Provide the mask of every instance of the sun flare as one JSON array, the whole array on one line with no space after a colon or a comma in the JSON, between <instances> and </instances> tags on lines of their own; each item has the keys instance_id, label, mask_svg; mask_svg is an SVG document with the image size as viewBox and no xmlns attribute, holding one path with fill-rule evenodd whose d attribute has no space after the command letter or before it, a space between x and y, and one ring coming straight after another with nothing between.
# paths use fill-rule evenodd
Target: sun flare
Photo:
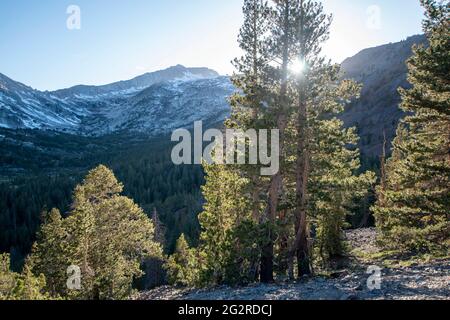
<instances>
[{"instance_id":1,"label":"sun flare","mask_svg":"<svg viewBox=\"0 0 450 320\"><path fill-rule=\"evenodd\" d=\"M304 72L306 66L304 61L300 60L301 59L297 59L291 63L289 67L289 68L293 73L298 75Z\"/></svg>"}]
</instances>

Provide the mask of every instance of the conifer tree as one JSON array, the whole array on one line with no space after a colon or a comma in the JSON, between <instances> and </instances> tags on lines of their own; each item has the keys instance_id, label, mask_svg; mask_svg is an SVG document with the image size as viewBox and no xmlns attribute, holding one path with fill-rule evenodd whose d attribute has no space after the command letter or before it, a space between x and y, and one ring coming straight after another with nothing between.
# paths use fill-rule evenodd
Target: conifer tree
<instances>
[{"instance_id":1,"label":"conifer tree","mask_svg":"<svg viewBox=\"0 0 450 320\"><path fill-rule=\"evenodd\" d=\"M33 254L27 262L27 266L37 275L42 274L46 275L46 287L48 291L54 295L66 295L67 267L71 265L68 255L66 251L67 247L68 234L64 227L62 218L59 210L55 209L45 214L43 224L37 236L37 240L32 249Z\"/></svg>"},{"instance_id":2,"label":"conifer tree","mask_svg":"<svg viewBox=\"0 0 450 320\"><path fill-rule=\"evenodd\" d=\"M315 244L325 262L343 253L342 238L345 221L355 198L364 196L369 186L374 180L374 173L357 176L360 165L358 150L350 145L356 145L357 139L354 129L345 129L342 121L337 120L335 115L343 110L346 104L359 94L360 87L352 81L340 81L339 66L333 65L320 56L322 43L327 39L331 18L323 13L323 6L315 0L276 0L267 9L267 14L257 15L264 20L257 23L264 27L264 31L246 33L254 20L257 1L246 1L244 6L246 17L240 40L246 55L237 65L239 73L234 79L236 85L241 91L232 98L233 114L227 123L228 127L241 129L254 128L278 128L280 132L281 170L271 178L256 177L254 170L259 166L206 166L206 184L203 190L206 202L204 211L199 217L203 229L201 241L207 279L212 283L226 282L236 277L249 280L255 274L253 265L254 249L261 249L260 279L263 283L273 281L274 262L278 263L276 269L281 275L289 270L289 276L294 274L291 261L296 255L298 276L311 273L311 246L309 228L314 227L318 232ZM294 64L301 64L302 70L293 70ZM256 51L261 58L255 64ZM244 235L251 235L258 240L254 241Z\"/></svg>"},{"instance_id":3,"label":"conifer tree","mask_svg":"<svg viewBox=\"0 0 450 320\"><path fill-rule=\"evenodd\" d=\"M355 145L357 138L353 129L345 129L342 121L336 120L336 114L343 111L345 105L358 95L360 86L352 81L340 81L339 66L333 65L320 56L322 43L327 39L331 18L323 13L323 7L319 2L310 0L277 0L272 3L266 16L267 30L257 36L265 57L258 66L259 81L252 81L251 70L247 64L240 65L237 87L242 90L232 98L233 114L227 124L234 128L278 128L280 132L281 171L271 178L255 178L255 170L259 166L206 166L207 177L204 192L206 202L204 211L199 217L203 228L202 239L206 268L213 283L219 283L231 279L230 273L248 280L247 271L241 274L235 266L251 266L243 252L253 257L255 247L261 249L260 278L262 282L272 282L275 269L281 276L288 271L290 276L294 276L293 258L297 256L297 276L310 274L312 244L316 246L325 262L343 253L342 238L346 218L355 199L364 195L368 187L374 181L374 173L357 176L359 168L359 151L349 145ZM316 242L311 244L309 230L312 226L318 231ZM251 234L257 241L246 241L244 234ZM244 51L251 57L251 46L245 46ZM246 15L247 19L251 20L252 15ZM299 64L304 68L293 68ZM248 90L255 87L259 90Z\"/></svg>"},{"instance_id":4,"label":"conifer tree","mask_svg":"<svg viewBox=\"0 0 450 320\"><path fill-rule=\"evenodd\" d=\"M237 275L242 275L242 278L251 278L255 280L256 276L257 260L254 253L259 249L258 238L255 234L257 227L252 218L252 209L251 197L245 192L250 180L241 176L239 171L234 166L220 165L206 165L206 185L202 188L205 199L204 211L198 217L203 230L200 241L200 247L204 261L204 269L202 273L202 281L211 284L229 283L235 281ZM250 229L249 232L241 232L244 227Z\"/></svg>"},{"instance_id":5,"label":"conifer tree","mask_svg":"<svg viewBox=\"0 0 450 320\"><path fill-rule=\"evenodd\" d=\"M273 282L274 242L277 237L275 226L281 222L279 212L281 193L283 186L284 159L285 133L288 123L289 116L292 111L292 96L289 91L289 68L293 58L296 54L296 49L294 32L295 28L295 15L297 2L293 0L278 0L274 2L271 18L269 42L269 55L270 59L273 63L267 66L269 78L273 84L267 94L269 98L270 105L268 111L266 125L279 130L279 147L281 156L280 169L275 175L271 177L268 189L266 215L266 235L263 239L262 255L261 260L261 282Z\"/></svg>"},{"instance_id":6,"label":"conifer tree","mask_svg":"<svg viewBox=\"0 0 450 320\"><path fill-rule=\"evenodd\" d=\"M360 176L356 175L359 168L359 150L352 147L357 141L354 129L345 129L343 122L337 119L336 115L344 110L344 106L359 95L360 86L350 80L340 80L340 67L329 62L321 55L322 45L328 38L331 16L324 13L322 3L311 0L299 0L294 2L291 12L293 20L292 24L293 50L289 62L291 66L289 74L289 94L291 101L285 141L285 156L287 160L285 178L285 196L288 212L292 210L294 222L294 231L293 240L290 244L290 261L294 255L297 260L297 276L307 275L311 273L311 257L313 245L319 247L325 261L342 253L342 237L345 219L350 212L351 204L356 197L364 195L368 187L374 181L374 173L368 173ZM317 231L317 240L312 244L310 231L311 227Z\"/></svg>"},{"instance_id":7,"label":"conifer tree","mask_svg":"<svg viewBox=\"0 0 450 320\"><path fill-rule=\"evenodd\" d=\"M147 260L143 262L142 268L146 274L141 278L138 283L139 285L138 290L145 290L152 289L163 284L167 283L167 277L164 266L166 262L163 256L156 256L145 259ZM154 228L154 241L160 245L162 249L166 249L166 227L162 222L159 217L158 211L154 208L151 218Z\"/></svg>"},{"instance_id":8,"label":"conifer tree","mask_svg":"<svg viewBox=\"0 0 450 320\"><path fill-rule=\"evenodd\" d=\"M15 283L12 272L10 270L10 260L9 255L5 254L1 254L3 255L0 255L0 299L6 299L10 294L10 293L14 287Z\"/></svg>"},{"instance_id":9,"label":"conifer tree","mask_svg":"<svg viewBox=\"0 0 450 320\"><path fill-rule=\"evenodd\" d=\"M270 25L270 19L272 12L266 0L245 0L243 6L244 21L239 34L238 43L243 52L243 56L232 61L237 71L232 78L232 82L239 91L231 97L230 101L232 108L231 118L226 121L227 128L242 130L255 129L265 128L265 120L267 114L265 106L268 99L267 94L268 86L267 67L269 59L268 53L267 36ZM252 200L252 217L254 222L257 223L262 219L262 205L263 199L261 199L267 184L265 180L260 176L258 164L253 164L249 166L240 165L239 169L242 175L245 175L249 179L248 190L251 194Z\"/></svg>"},{"instance_id":10,"label":"conifer tree","mask_svg":"<svg viewBox=\"0 0 450 320\"><path fill-rule=\"evenodd\" d=\"M331 17L323 13L323 7L318 1L301 0L297 1L275 1L279 18L283 23L275 24L271 37L274 45L272 51L282 53L277 60L282 61L289 67L284 77L284 63L279 71L281 87L278 96L278 119L287 117L284 124L277 126L283 130L281 145L283 149L281 163L285 162L281 185L277 196L285 203L277 205L277 212L283 212L282 216L288 221L292 210L294 221L294 230L293 241L285 240L279 244L280 249L289 245L291 254L297 257L297 276L310 274L312 244L310 240L309 228L313 226L318 232L316 244L322 248L323 255L327 259L342 253L342 237L345 219L350 212L350 206L354 199L365 194L369 185L374 182L374 173L369 173L359 176L355 175L360 167L358 150L348 148L356 143L357 139L353 129L344 129L344 123L336 119L336 115L344 110L345 105L359 94L360 86L350 80L340 81L339 66L328 63L321 55L321 47L328 38Z\"/></svg>"},{"instance_id":11,"label":"conifer tree","mask_svg":"<svg viewBox=\"0 0 450 320\"><path fill-rule=\"evenodd\" d=\"M234 95L231 99L231 103L233 110L229 126L238 126L243 129L248 128L254 128L261 116L264 109L262 105L266 98L265 95L266 90L265 86L267 80L265 74L268 61L268 56L266 39L269 26L269 20L271 12L266 0L244 0L243 8L244 20L243 25L240 30L238 41L239 46L244 52L243 56L234 60L233 63L237 71L232 78L233 84L243 91Z\"/></svg>"},{"instance_id":12,"label":"conifer tree","mask_svg":"<svg viewBox=\"0 0 450 320\"><path fill-rule=\"evenodd\" d=\"M320 114L316 111L311 109L311 105L308 106L308 102L313 100L317 94L313 90L319 88L314 86L314 78L322 80L321 73L327 72L327 69L323 67L324 60L319 57L321 49L321 43L327 39L330 22L330 18L323 13L322 5L315 1L303 0L298 1L297 26L296 32L299 51L297 59L302 68L299 73L296 80L298 110L296 110L297 118L294 125L295 126L297 143L296 147L295 182L296 186L295 201L295 240L294 244L299 276L311 274L310 263L310 250L308 230L308 193L311 165L311 140L312 136L310 128L314 119L310 115L316 116Z\"/></svg>"},{"instance_id":13,"label":"conifer tree","mask_svg":"<svg viewBox=\"0 0 450 320\"><path fill-rule=\"evenodd\" d=\"M18 274L10 271L10 260L9 255L3 253L0 257L0 300L46 300L51 298L45 291L45 277L42 275L35 277L27 265L26 265L22 273Z\"/></svg>"},{"instance_id":14,"label":"conifer tree","mask_svg":"<svg viewBox=\"0 0 450 320\"><path fill-rule=\"evenodd\" d=\"M201 240L201 248L205 261L205 269L202 273L202 281L215 284L225 282L236 282L243 278L255 280L259 273L259 257L254 253L259 251L260 244L257 226L263 218L263 199L267 183L259 174L259 164L230 166L216 165L206 166L205 170L207 175L206 184L202 190L207 203L199 217L202 228ZM260 0L245 0L243 5L244 21L238 40L240 46L244 53L242 57L233 61L237 71L232 80L239 92L231 97L232 115L226 122L226 128L243 130L264 128L266 111L264 105L267 99L266 89L267 85L266 69L268 62L266 39L271 11L266 1ZM249 233L243 231L244 229L251 232L253 238L249 238Z\"/></svg>"},{"instance_id":15,"label":"conifer tree","mask_svg":"<svg viewBox=\"0 0 450 320\"><path fill-rule=\"evenodd\" d=\"M52 279L49 289L56 291L51 294L60 294L64 297L79 299L125 299L131 294L133 279L142 275L140 268L142 262L149 257L162 256L161 247L154 240L154 231L152 222L138 206L130 199L120 195L123 188L109 169L104 166L100 166L88 173L82 184L76 187L74 194L72 208L68 217L61 221L58 211L52 211L47 222L42 228L38 241L34 246L29 265L35 273L40 272ZM63 274L70 265L77 266L81 269L81 290L68 290L66 286L67 278L63 279Z\"/></svg>"},{"instance_id":16,"label":"conifer tree","mask_svg":"<svg viewBox=\"0 0 450 320\"><path fill-rule=\"evenodd\" d=\"M448 252L449 247L450 221L450 86L449 78L450 66L450 4L433 0L421 0L426 12L426 19L423 26L429 41L429 47L420 46L414 48L414 56L408 61L409 71L409 81L412 85L412 89L400 89L402 100L401 108L408 114L400 124L393 145L393 154L386 164L386 181L384 186L378 189L378 201L373 209L378 227L381 233L381 241L386 248L414 252Z\"/></svg>"},{"instance_id":17,"label":"conifer tree","mask_svg":"<svg viewBox=\"0 0 450 320\"><path fill-rule=\"evenodd\" d=\"M197 254L197 250L190 247L183 233L177 241L176 248L174 254L170 256L165 266L168 274L169 283L176 285L195 286L199 284L199 277L200 273Z\"/></svg>"},{"instance_id":18,"label":"conifer tree","mask_svg":"<svg viewBox=\"0 0 450 320\"><path fill-rule=\"evenodd\" d=\"M366 196L369 189L375 182L375 173L369 172L359 175L357 174L360 168L359 151L356 147L358 140L354 128L346 129L343 122L334 118L325 120L316 120L316 125L312 128L315 132L314 137L311 141L311 168L309 180L308 203L309 217L312 225L316 231L316 237L314 245L322 261L326 266L342 256L344 252L343 242L344 238L343 231L347 226L346 219L352 212L353 208L358 201ZM351 89L346 93L351 95L355 92ZM338 89L339 95L343 94ZM343 106L338 109L343 111Z\"/></svg>"}]
</instances>

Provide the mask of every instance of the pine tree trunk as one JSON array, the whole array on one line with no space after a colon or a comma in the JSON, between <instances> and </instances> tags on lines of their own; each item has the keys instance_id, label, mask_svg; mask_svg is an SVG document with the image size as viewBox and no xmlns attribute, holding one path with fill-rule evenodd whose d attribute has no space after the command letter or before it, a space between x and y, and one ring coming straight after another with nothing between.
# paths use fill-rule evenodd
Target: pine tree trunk
<instances>
[{"instance_id":1,"label":"pine tree trunk","mask_svg":"<svg viewBox=\"0 0 450 320\"><path fill-rule=\"evenodd\" d=\"M283 181L281 170L281 167L279 171L271 180L269 190L268 217L269 223L267 243L262 250L261 269L261 282L265 283L269 282L273 282L273 255L274 249L273 230L271 230L276 220L279 199L279 195ZM280 104L277 111L277 126L279 130L279 145L280 155L282 155L284 148L284 133L286 126L286 104L287 94L288 76L289 54L289 38L288 36L290 27L289 22L290 15L289 2L286 1L284 12L284 34L285 34L283 46L282 71L282 82L280 90Z\"/></svg>"},{"instance_id":2,"label":"pine tree trunk","mask_svg":"<svg viewBox=\"0 0 450 320\"><path fill-rule=\"evenodd\" d=\"M273 244L271 228L268 228L268 232L267 236L270 240L262 249L261 261L260 276L260 281L263 283L271 283L274 281L273 274Z\"/></svg>"},{"instance_id":3,"label":"pine tree trunk","mask_svg":"<svg viewBox=\"0 0 450 320\"><path fill-rule=\"evenodd\" d=\"M279 264L278 268L280 273L284 276L289 274L289 258L288 260L289 254L289 236L287 231L283 228L283 229L280 235L280 245L279 243L280 249L280 255ZM286 220L287 213L286 210L281 210L279 216L279 220L282 225Z\"/></svg>"},{"instance_id":4,"label":"pine tree trunk","mask_svg":"<svg viewBox=\"0 0 450 320\"><path fill-rule=\"evenodd\" d=\"M309 250L307 228L306 196L307 179L307 166L302 156L299 161L297 176L297 212L296 217L297 221L296 226L296 239L295 244L298 269L298 276L308 275L311 273L309 257Z\"/></svg>"},{"instance_id":5,"label":"pine tree trunk","mask_svg":"<svg viewBox=\"0 0 450 320\"><path fill-rule=\"evenodd\" d=\"M299 104L297 125L298 135L297 153L296 174L296 221L295 225L296 236L294 246L298 269L298 277L311 274L309 244L308 245L307 209L307 196L309 173L310 171L308 143L307 116L307 108L305 94L305 80L306 74L303 74L298 87ZM305 63L306 53L306 45L304 37L304 0L300 2L301 11L300 22L300 34L302 38L300 41L300 59Z\"/></svg>"},{"instance_id":6,"label":"pine tree trunk","mask_svg":"<svg viewBox=\"0 0 450 320\"><path fill-rule=\"evenodd\" d=\"M281 182L281 175L277 173L271 180L269 191L268 216L267 223L268 221L267 232L265 238L266 244L262 247L261 262L261 282L266 283L273 282L273 263L274 255L273 257L274 248L273 231L272 229L276 219L277 212L279 191Z\"/></svg>"},{"instance_id":7,"label":"pine tree trunk","mask_svg":"<svg viewBox=\"0 0 450 320\"><path fill-rule=\"evenodd\" d=\"M309 174L309 156L307 140L308 139L307 128L307 117L306 104L304 100L303 88L301 84L299 91L299 106L298 125L299 139L297 147L296 189L296 229L295 250L295 254L297 258L298 272L298 276L308 275L311 273L309 257L309 250L307 230L307 194Z\"/></svg>"},{"instance_id":8,"label":"pine tree trunk","mask_svg":"<svg viewBox=\"0 0 450 320\"><path fill-rule=\"evenodd\" d=\"M297 195L298 203L297 216L296 231L295 252L297 260L298 270L298 277L311 274L310 263L310 258L307 229L307 215L305 205L304 197L306 196L306 192L303 175L305 174L305 171L299 171L297 182L298 186Z\"/></svg>"}]
</instances>

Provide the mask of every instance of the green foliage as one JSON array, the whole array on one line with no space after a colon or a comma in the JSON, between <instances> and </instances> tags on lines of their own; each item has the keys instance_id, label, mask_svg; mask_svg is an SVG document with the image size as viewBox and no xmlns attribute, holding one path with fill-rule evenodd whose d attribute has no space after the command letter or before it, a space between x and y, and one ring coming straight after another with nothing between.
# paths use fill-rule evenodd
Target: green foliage
<instances>
[{"instance_id":1,"label":"green foliage","mask_svg":"<svg viewBox=\"0 0 450 320\"><path fill-rule=\"evenodd\" d=\"M343 232L347 225L346 221L361 199L365 197L370 186L376 182L375 174L370 172L360 175L356 175L360 168L359 150L349 148L348 146L356 146L358 139L353 129L344 129L342 122L336 119L330 120L321 120L315 130L318 130L312 152L309 195L310 203L310 215L317 233L315 243L323 263L344 254L343 237Z\"/></svg>"},{"instance_id":2,"label":"green foliage","mask_svg":"<svg viewBox=\"0 0 450 320\"><path fill-rule=\"evenodd\" d=\"M429 40L429 47L416 47L414 56L409 60L409 80L413 86L410 90L401 89L402 101L402 109L410 114L402 122L397 131L392 158L387 162L385 181L378 190L378 202L373 208L381 235L381 242L386 248L418 253L431 252L448 253L450 245L450 152L450 86L448 76L450 69L450 5L430 0L423 0L422 3L426 10L427 18L424 23L424 28Z\"/></svg>"},{"instance_id":3,"label":"green foliage","mask_svg":"<svg viewBox=\"0 0 450 320\"><path fill-rule=\"evenodd\" d=\"M241 221L233 228L228 231L224 249L227 252L223 270L224 274L223 282L230 285L244 285L258 281L258 274L261 249L264 245L263 240L266 233L264 228L256 223L251 219L248 218Z\"/></svg>"},{"instance_id":4,"label":"green foliage","mask_svg":"<svg viewBox=\"0 0 450 320\"><path fill-rule=\"evenodd\" d=\"M51 280L46 287L54 295L78 299L123 299L128 297L132 291L133 279L142 276L140 266L147 259L153 257L161 257L162 253L160 245L154 241L154 230L152 222L138 206L130 199L120 195L124 187L117 180L111 170L104 166L100 166L90 172L81 184L76 187L73 198L72 209L66 219L62 219L58 211L54 210L49 214L42 228L27 265L37 274L41 273ZM67 288L67 268L72 265L77 266L81 269L81 290L71 290Z\"/></svg>"},{"instance_id":5,"label":"green foliage","mask_svg":"<svg viewBox=\"0 0 450 320\"><path fill-rule=\"evenodd\" d=\"M245 54L234 62L238 72L233 78L234 84L241 90L231 98L232 114L226 123L227 127L240 130L276 128L280 130L281 171L272 177L259 176L260 165L206 166L206 185L202 188L206 203L199 218L202 229L200 243L206 264L204 278L208 284L239 283L259 280L270 283L274 269L280 275L294 275L292 264L295 254L298 260L298 275L309 271L309 249L312 245L318 247L323 263L343 254L342 238L347 219L375 181L375 174L371 172L360 174L359 150L355 147L358 141L354 128L347 129L336 117L359 94L360 86L351 80L340 81L340 67L326 62L319 56L322 42L327 39L330 20L320 3L313 1L275 1L269 4L260 1L244 1L244 22L238 41ZM306 65L300 74L293 73L289 68L299 58ZM310 235L311 228L316 231L313 244Z\"/></svg>"},{"instance_id":6,"label":"green foliage","mask_svg":"<svg viewBox=\"0 0 450 320\"><path fill-rule=\"evenodd\" d=\"M35 274L44 274L47 280L46 285L47 290L56 296L65 293L67 275L66 270L71 264L67 243L69 236L60 213L58 209L54 209L44 216L44 222L37 236L37 241L34 245L32 250L33 254L28 261L27 267L31 266Z\"/></svg>"},{"instance_id":7,"label":"green foliage","mask_svg":"<svg viewBox=\"0 0 450 320\"><path fill-rule=\"evenodd\" d=\"M306 115L301 126L297 122L297 127L288 131L288 158L287 171L291 173L286 176L286 185L298 187L298 173L300 169L305 170L304 177L306 177L304 203L309 230L315 232L311 236L310 245L318 251L322 263L326 265L331 261L344 253L343 236L344 231L348 226L346 222L367 195L370 186L375 184L375 173L368 171L361 174L360 152L357 148L358 138L355 128L345 128L343 121L336 119L349 103L359 96L360 85L350 80L339 80L340 67L320 61L314 60L314 51L307 58L309 69L304 76L305 85L309 90L299 92L298 99L304 98ZM294 195L295 191L291 190L287 198L294 199L298 194ZM298 158L304 157L303 165L298 167ZM300 151L297 141L305 140ZM313 11L311 15L319 15ZM299 206L298 201L294 206Z\"/></svg>"},{"instance_id":8,"label":"green foliage","mask_svg":"<svg viewBox=\"0 0 450 320\"><path fill-rule=\"evenodd\" d=\"M200 240L200 248L205 258L205 265L202 276L202 281L208 284L233 283L249 277L255 280L258 260L258 237L254 237L252 222L252 210L251 203L246 195L246 191L249 185L249 180L240 176L238 171L232 166L222 165L206 165L206 184L202 188L205 199L204 211L198 217L203 230Z\"/></svg>"},{"instance_id":9,"label":"green foliage","mask_svg":"<svg viewBox=\"0 0 450 320\"><path fill-rule=\"evenodd\" d=\"M200 270L199 265L198 252L195 248L190 248L183 233L177 241L175 252L170 256L165 266L169 281L172 285L194 286L198 285L200 280L199 279Z\"/></svg>"},{"instance_id":10,"label":"green foliage","mask_svg":"<svg viewBox=\"0 0 450 320\"><path fill-rule=\"evenodd\" d=\"M10 262L9 255L3 253L0 257L0 300L46 300L50 298L45 292L45 277L42 275L35 277L29 268L25 268L22 273L15 273L10 271Z\"/></svg>"},{"instance_id":11,"label":"green foliage","mask_svg":"<svg viewBox=\"0 0 450 320\"><path fill-rule=\"evenodd\" d=\"M272 177L260 176L261 165L205 165L206 183L202 188L203 198L198 189L205 181L202 167L173 166L170 159L170 146L159 142L146 144L142 141L120 142L113 136L101 139L76 138L66 150L61 147L72 139L68 135L56 134L50 138L41 132L28 138L27 132L7 133L8 138L2 140L1 175L19 169L35 172L45 171L48 175L31 179L16 178L0 186L0 251L10 251L16 262L29 251L36 230L40 229L22 275L10 272L9 257L3 256L0 265L0 298L41 299L44 288L54 297L81 299L125 299L132 293L134 281L143 275L142 266L161 277L157 269L163 264L162 244L171 255L164 266L171 284L189 286L248 283L259 280L270 283L274 275L295 277L294 259L297 259L297 275L309 274L313 263L321 262L325 267L344 253L343 232L354 213L360 214L361 199L368 203L368 191L375 182L375 174L364 169L377 167L377 159L365 159L361 166L356 129L346 127L337 117L359 94L360 84L340 78L340 66L332 64L321 57L321 46L328 37L331 17L325 14L321 3L313 0L290 0L276 1L244 0L244 21L238 41L244 55L234 61L237 71L232 80L239 91L230 98L232 113L224 126L238 130L278 128L280 132L280 171ZM448 78L450 62L449 5L433 0L422 0L428 18L423 25L431 46L415 48L415 55L409 62L411 90L401 89L402 108L408 115L399 127L392 158L380 166L381 182L374 212L382 236L380 240L387 249L424 252L445 252L449 249L450 175L450 99ZM79 266L82 273L82 290L67 289L67 268L71 265ZM86 169L105 162L116 171L123 185L106 166L97 167L70 193ZM161 213L161 221L152 223L143 211L151 212L155 208ZM289 67L299 61L305 65L301 72L293 72ZM59 208L44 214L40 220L38 214L46 206ZM36 154L25 147L31 143L40 147ZM61 150L55 159L44 150ZM54 176L54 167L65 173L60 176ZM312 259L312 252L319 252L319 259Z\"/></svg>"},{"instance_id":12,"label":"green foliage","mask_svg":"<svg viewBox=\"0 0 450 320\"><path fill-rule=\"evenodd\" d=\"M68 135L56 136L40 134L35 138L36 132L26 132L18 137L9 132L3 132L0 128L1 133L15 139L29 138L38 146L42 148L51 143L52 148L49 152L60 152L64 155L72 153L78 146L77 163L62 158L59 163L60 167L41 169L41 174L34 176L26 166L20 168L21 175L0 184L0 252L10 252L14 270L21 270L25 256L29 254L43 220L40 213L48 208L59 208L64 218L69 211L75 186L80 183L89 170L99 163L105 163L113 169L124 186L124 195L134 199L148 215L156 208L160 214L161 221L167 227L164 233L166 254L174 251L176 241L181 233L185 233L196 246L200 231L197 215L201 210L202 202L200 187L204 182L202 166L175 166L172 162L170 156L172 146L166 142L169 138L163 137L147 142L134 138L114 138L110 137L83 139ZM38 163L39 159L33 157L37 154L29 153L29 160ZM86 148L92 152L91 148L98 152L84 156ZM3 168L8 168L9 164L2 163ZM6 149L7 154L15 152ZM13 163L20 167L20 161Z\"/></svg>"}]
</instances>

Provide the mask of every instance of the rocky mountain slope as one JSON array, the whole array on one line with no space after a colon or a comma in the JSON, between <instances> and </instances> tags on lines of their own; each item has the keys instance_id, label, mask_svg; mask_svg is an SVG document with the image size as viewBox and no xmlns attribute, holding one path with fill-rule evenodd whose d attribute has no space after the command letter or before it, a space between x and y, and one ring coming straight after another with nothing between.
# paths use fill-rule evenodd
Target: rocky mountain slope
<instances>
[{"instance_id":1,"label":"rocky mountain slope","mask_svg":"<svg viewBox=\"0 0 450 320\"><path fill-rule=\"evenodd\" d=\"M361 98L347 109L341 117L348 126L357 126L361 138L360 145L362 151L369 156L376 156L381 155L385 131L388 143L394 139L399 120L405 115L399 107L401 100L398 91L399 86L407 89L410 85L407 80L407 66L406 61L412 54L412 45L426 45L427 41L425 35L417 35L400 42L388 44L373 48L366 49L354 56L345 60L342 64L342 69L345 78L351 78L364 85Z\"/></svg>"},{"instance_id":2,"label":"rocky mountain slope","mask_svg":"<svg viewBox=\"0 0 450 320\"><path fill-rule=\"evenodd\" d=\"M361 259L355 254L348 257L347 264L340 269L330 273L302 279L296 282L280 282L268 285L264 284L255 284L245 287L221 287L199 290L186 288L162 287L140 294L133 299L146 300L298 300L450 300L450 261L446 259L427 262L419 262L404 264L386 265L386 261L373 259L369 260ZM378 249L375 242L376 231L373 227L368 229L360 229L347 232L347 239L354 252L376 253ZM370 277L374 273L368 273L369 267L378 266L381 271L379 288L372 285Z\"/></svg>"},{"instance_id":3,"label":"rocky mountain slope","mask_svg":"<svg viewBox=\"0 0 450 320\"><path fill-rule=\"evenodd\" d=\"M201 79L217 78L219 74L213 70L206 68L187 68L181 65L178 65L164 70L144 74L133 79L100 86L89 86L81 85L66 89L58 90L52 93L56 96L61 98L76 97L94 97L123 94L128 94L140 91L154 84L163 82L176 80L181 81L191 81Z\"/></svg>"},{"instance_id":4,"label":"rocky mountain slope","mask_svg":"<svg viewBox=\"0 0 450 320\"><path fill-rule=\"evenodd\" d=\"M61 100L49 93L40 92L22 84L14 81L0 73L0 127L15 129L22 128L29 128L69 130L75 128L80 122L81 117L86 113L83 106Z\"/></svg>"},{"instance_id":5,"label":"rocky mountain slope","mask_svg":"<svg viewBox=\"0 0 450 320\"><path fill-rule=\"evenodd\" d=\"M202 120L207 124L214 123L224 120L229 113L229 107L227 99L235 89L227 77L215 77L190 80L181 79L156 83L145 89L134 94L118 95L102 99L94 98L86 98L79 103L86 103L90 115L82 119L78 129L82 134L93 135L97 136L116 132L141 133L152 136L164 135L178 128L191 127L195 121Z\"/></svg>"},{"instance_id":6,"label":"rocky mountain slope","mask_svg":"<svg viewBox=\"0 0 450 320\"><path fill-rule=\"evenodd\" d=\"M234 90L228 78L219 76L216 72L205 68L187 68L179 65L164 70L146 74L133 79L102 86L79 86L52 92L40 92L0 74L0 127L14 129L33 129L52 130L82 135L93 135L98 136L123 130L139 132L154 135L165 133L176 128L187 126L198 120L217 122L224 119L229 110L227 98Z\"/></svg>"}]
</instances>

